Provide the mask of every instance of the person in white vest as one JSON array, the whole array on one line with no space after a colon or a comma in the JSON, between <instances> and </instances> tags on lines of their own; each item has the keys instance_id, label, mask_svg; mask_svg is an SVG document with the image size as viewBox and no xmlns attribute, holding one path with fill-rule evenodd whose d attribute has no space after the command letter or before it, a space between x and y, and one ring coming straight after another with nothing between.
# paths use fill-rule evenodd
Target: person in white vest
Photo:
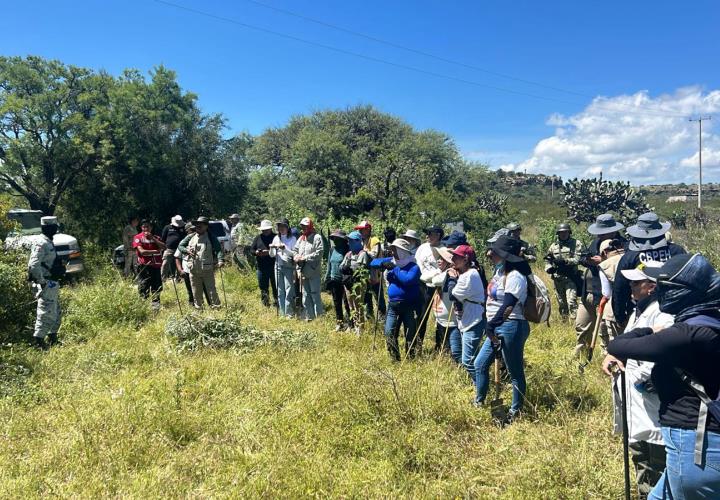
<instances>
[{"instance_id":1,"label":"person in white vest","mask_svg":"<svg viewBox=\"0 0 720 500\"><path fill-rule=\"evenodd\" d=\"M660 478L665 468L666 457L659 419L660 400L650 380L654 363L629 359L625 363L629 439L631 453L636 472L638 493L639 498L646 498ZM621 271L625 278L629 281L635 308L629 319L625 332L641 328L651 328L656 330L668 327L674 323L673 315L661 312L655 292L657 287L656 279L647 274L642 270L663 267L661 262L649 261L635 269ZM620 377L611 373L610 366L619 360L609 355L603 360L603 371L613 377L614 429L615 434L622 434L622 390L620 384Z\"/></svg>"}]
</instances>

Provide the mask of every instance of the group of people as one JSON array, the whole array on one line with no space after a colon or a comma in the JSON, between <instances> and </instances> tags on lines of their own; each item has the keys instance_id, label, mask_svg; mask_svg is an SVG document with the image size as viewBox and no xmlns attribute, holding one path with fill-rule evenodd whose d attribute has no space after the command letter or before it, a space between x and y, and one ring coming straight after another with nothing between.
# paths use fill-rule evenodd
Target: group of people
<instances>
[{"instance_id":1,"label":"group of people","mask_svg":"<svg viewBox=\"0 0 720 500\"><path fill-rule=\"evenodd\" d=\"M574 320L577 339L575 354L579 356L592 348L593 330L598 331L606 355L602 365L604 373L612 377L616 432L622 432L624 406L630 451L636 471L639 498L720 498L720 400L720 275L703 255L686 253L682 247L672 243L669 233L672 224L660 220L654 212L640 215L635 224L626 229L627 238L620 233L626 228L610 214L601 214L587 230L594 238L587 251L572 235L568 225L557 226L557 239L546 256L546 270L554 282L561 315ZM585 266L582 274L577 266Z\"/></svg>"},{"instance_id":2,"label":"group of people","mask_svg":"<svg viewBox=\"0 0 720 500\"><path fill-rule=\"evenodd\" d=\"M545 269L554 281L561 317L574 320L577 339L575 354L580 357L594 347L593 332L598 330L606 353L601 369L611 377L618 431L625 416L640 498L720 498L720 275L702 254L690 254L669 239L670 225L651 212L642 215L627 230L609 214L601 214L587 230L595 238L586 250L565 223L557 226L557 238L545 256ZM332 296L338 329L358 330L377 306L376 321L384 316L384 337L392 360L412 359L421 351L431 310L435 321L435 350L448 353L467 373L475 388L474 405L486 402L492 360L503 360L512 383L513 401L503 423L512 423L521 413L527 390L524 369L524 347L531 330L526 314L531 284L536 283L530 264L537 259L533 246L521 239L521 227L515 223L494 233L483 250L493 270L488 280L477 253L461 231L445 235L442 227L428 227L423 237L411 228L399 235L390 228L384 232L384 242L372 235L372 224L364 220L350 232L334 230L323 276L324 241L310 218L303 218L296 233L287 219L261 222L250 250L257 263L257 276L264 305L274 302L280 315L311 320L323 314L321 283ZM208 233L208 219L200 216L187 224L177 215L158 237L149 221L143 221L129 243L137 260L140 293L157 305L164 277L172 278L174 267L185 282L192 305L202 309L204 296L211 307L220 306L213 272L224 265L225 255L217 239ZM32 250L27 271L36 291L37 309L34 342L44 348L57 342L60 314L58 295L61 266L51 240L58 228L55 217L41 218L42 238ZM400 330L404 330L404 354L400 347ZM301 296L302 307L296 308L295 297Z\"/></svg>"},{"instance_id":3,"label":"group of people","mask_svg":"<svg viewBox=\"0 0 720 500\"><path fill-rule=\"evenodd\" d=\"M164 281L182 279L186 287L189 304L194 308L203 309L205 300L211 308L217 308L221 305L215 281L215 270L223 267L225 260L223 248L217 238L209 232L209 218L202 216L186 223L180 215L175 215L163 229L160 236L155 233L153 223L148 220L139 221L140 231L137 235L138 218L132 217L123 231L123 245L125 249L125 261L124 274L129 277L134 271L138 286L138 291L143 298L151 300L152 307L157 310L160 306L160 295Z\"/></svg>"}]
</instances>

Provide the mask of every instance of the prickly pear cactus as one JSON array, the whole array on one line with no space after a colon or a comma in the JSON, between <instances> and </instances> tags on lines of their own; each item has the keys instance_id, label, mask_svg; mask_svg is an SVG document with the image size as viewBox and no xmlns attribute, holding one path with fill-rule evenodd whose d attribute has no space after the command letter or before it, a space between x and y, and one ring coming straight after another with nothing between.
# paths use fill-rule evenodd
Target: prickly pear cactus
<instances>
[{"instance_id":1,"label":"prickly pear cactus","mask_svg":"<svg viewBox=\"0 0 720 500\"><path fill-rule=\"evenodd\" d=\"M629 182L619 181L615 182L603 180L601 175L601 178L583 179L573 179L565 182L560 203L567 211L568 218L576 222L593 222L598 215L608 212L613 213L617 218L626 224L635 220L637 216L652 209L646 202L644 195L630 186Z\"/></svg>"}]
</instances>

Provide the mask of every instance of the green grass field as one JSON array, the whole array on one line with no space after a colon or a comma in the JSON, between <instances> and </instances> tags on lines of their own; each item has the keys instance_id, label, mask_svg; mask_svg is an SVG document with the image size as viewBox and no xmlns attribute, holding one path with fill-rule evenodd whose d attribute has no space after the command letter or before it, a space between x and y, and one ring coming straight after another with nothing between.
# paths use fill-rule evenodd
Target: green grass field
<instances>
[{"instance_id":1,"label":"green grass field","mask_svg":"<svg viewBox=\"0 0 720 500\"><path fill-rule=\"evenodd\" d=\"M164 326L178 312L172 288L164 290L161 314L142 322L148 308L138 302L131 284L110 276L62 291L67 314L61 335L66 344L43 354L21 345L3 347L0 369L0 419L3 423L0 441L0 494L4 497L263 497L404 497L619 498L622 493L621 440L611 435L609 383L599 371L599 356L582 376L570 354L575 341L572 327L555 322L550 328L534 325L526 349L529 401L525 419L501 430L492 423L489 408L472 408L473 390L462 371L445 358L434 358L427 341L423 359L396 365L390 362L379 334L374 349L371 323L361 337L347 333L333 333L333 317L307 324L277 319L274 311L262 308L253 277L230 270L225 273L229 305L245 324L266 330L307 331L316 340L308 345L243 349L181 351ZM503 396L507 404L511 393L506 385ZM206 314L224 318L225 310Z\"/></svg>"}]
</instances>

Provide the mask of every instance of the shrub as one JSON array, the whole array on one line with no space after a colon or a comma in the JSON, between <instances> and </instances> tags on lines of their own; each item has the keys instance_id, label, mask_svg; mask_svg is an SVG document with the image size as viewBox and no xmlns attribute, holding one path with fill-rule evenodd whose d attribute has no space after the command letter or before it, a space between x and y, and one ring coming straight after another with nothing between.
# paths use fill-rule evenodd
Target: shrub
<instances>
[{"instance_id":1,"label":"shrub","mask_svg":"<svg viewBox=\"0 0 720 500\"><path fill-rule=\"evenodd\" d=\"M273 346L288 350L300 350L312 348L316 345L316 334L311 332L296 332L281 330L272 330L268 331L260 330L248 325L243 325L241 315L233 311L225 319L190 314L183 317L174 316L167 323L165 327L166 334L177 339L179 350L194 351L203 348L231 348L238 351L246 352L264 346Z\"/></svg>"},{"instance_id":2,"label":"shrub","mask_svg":"<svg viewBox=\"0 0 720 500\"><path fill-rule=\"evenodd\" d=\"M0 342L15 342L23 338L29 337L33 322L33 315L36 304L27 279L27 264L28 256L21 252L1 252L0 255L0 298Z\"/></svg>"},{"instance_id":3,"label":"shrub","mask_svg":"<svg viewBox=\"0 0 720 500\"><path fill-rule=\"evenodd\" d=\"M148 302L142 299L134 288L125 281L119 281L117 277L107 274L98 277L93 283L71 288L64 289L61 298L61 305L64 310L61 332L64 338L81 341L87 340L95 336L103 330L120 327L138 328L150 317L150 308Z\"/></svg>"}]
</instances>

